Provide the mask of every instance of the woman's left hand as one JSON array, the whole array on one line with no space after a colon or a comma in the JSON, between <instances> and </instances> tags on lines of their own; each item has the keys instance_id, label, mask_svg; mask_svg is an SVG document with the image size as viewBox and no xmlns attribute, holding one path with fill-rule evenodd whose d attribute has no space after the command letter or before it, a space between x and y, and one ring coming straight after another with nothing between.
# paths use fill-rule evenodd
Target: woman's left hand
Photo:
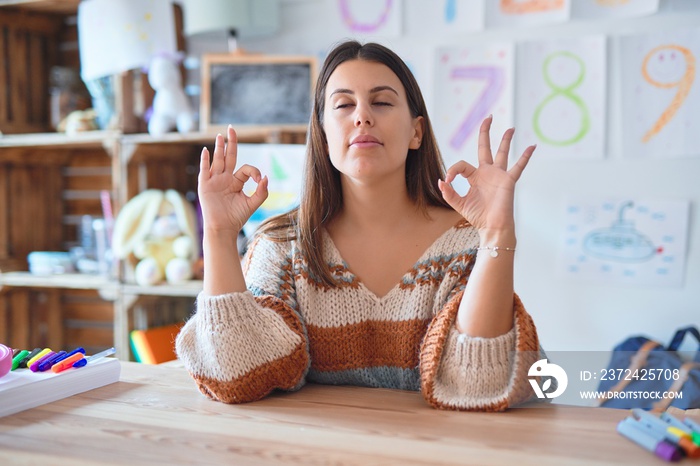
<instances>
[{"instance_id":1,"label":"woman's left hand","mask_svg":"<svg viewBox=\"0 0 700 466\"><path fill-rule=\"evenodd\" d=\"M526 166L535 148L535 145L527 147L515 164L508 170L508 155L514 131L513 127L505 132L494 160L491 149L489 133L493 117L489 116L481 123L478 148L478 168L464 161L459 161L447 170L445 181L439 180L439 187L445 200L471 224L480 231L514 232L514 195L515 185ZM460 196L450 184L458 174L468 179L470 187L465 196Z\"/></svg>"}]
</instances>

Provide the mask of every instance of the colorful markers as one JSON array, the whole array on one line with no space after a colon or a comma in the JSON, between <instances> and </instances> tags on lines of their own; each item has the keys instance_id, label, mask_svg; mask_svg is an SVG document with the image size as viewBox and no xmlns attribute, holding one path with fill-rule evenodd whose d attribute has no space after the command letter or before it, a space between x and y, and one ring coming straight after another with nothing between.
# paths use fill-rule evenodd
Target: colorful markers
<instances>
[{"instance_id":1,"label":"colorful markers","mask_svg":"<svg viewBox=\"0 0 700 466\"><path fill-rule=\"evenodd\" d=\"M684 457L693 458L700 458L700 424L687 417L682 421L667 413L663 413L658 416L653 413L640 409L631 409L632 416L625 419L618 424L617 430L622 435L667 461L677 461Z\"/></svg>"}]
</instances>

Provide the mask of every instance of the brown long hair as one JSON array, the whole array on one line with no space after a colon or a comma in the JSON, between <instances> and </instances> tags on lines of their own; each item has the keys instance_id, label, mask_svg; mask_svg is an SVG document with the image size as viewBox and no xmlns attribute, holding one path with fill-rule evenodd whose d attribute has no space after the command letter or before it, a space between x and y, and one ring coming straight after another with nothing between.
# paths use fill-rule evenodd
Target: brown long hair
<instances>
[{"instance_id":1,"label":"brown long hair","mask_svg":"<svg viewBox=\"0 0 700 466\"><path fill-rule=\"evenodd\" d=\"M330 222L342 208L343 200L339 171L333 166L327 153L327 142L323 124L326 88L330 76L339 65L350 60L365 60L383 64L390 68L400 80L405 89L412 118L423 116L424 131L420 147L416 149L409 149L406 165L406 182L408 195L418 208L426 213L429 206L449 206L442 197L437 184L438 179L444 179L445 169L432 128L421 91L412 73L399 56L384 46L374 43L364 44L351 40L339 44L329 53L321 69L316 85L305 159L304 176L300 205L289 212L272 218L261 225L258 234L265 234L275 241L286 241L296 239L299 247L307 259L311 278L330 286L335 284L327 263L323 262L322 239L322 227Z\"/></svg>"}]
</instances>

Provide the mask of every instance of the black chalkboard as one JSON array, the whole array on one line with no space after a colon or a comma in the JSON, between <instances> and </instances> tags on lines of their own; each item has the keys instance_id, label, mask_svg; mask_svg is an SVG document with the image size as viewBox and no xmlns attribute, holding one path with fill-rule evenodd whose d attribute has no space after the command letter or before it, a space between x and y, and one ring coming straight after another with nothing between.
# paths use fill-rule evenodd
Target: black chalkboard
<instances>
[{"instance_id":1,"label":"black chalkboard","mask_svg":"<svg viewBox=\"0 0 700 466\"><path fill-rule=\"evenodd\" d=\"M244 57L228 55L211 55L203 58L203 68L201 117L203 130L213 129L220 130L231 124L235 127L248 126L305 127L308 123L311 111L313 81L315 76L315 59L311 57L268 57L262 56Z\"/></svg>"}]
</instances>

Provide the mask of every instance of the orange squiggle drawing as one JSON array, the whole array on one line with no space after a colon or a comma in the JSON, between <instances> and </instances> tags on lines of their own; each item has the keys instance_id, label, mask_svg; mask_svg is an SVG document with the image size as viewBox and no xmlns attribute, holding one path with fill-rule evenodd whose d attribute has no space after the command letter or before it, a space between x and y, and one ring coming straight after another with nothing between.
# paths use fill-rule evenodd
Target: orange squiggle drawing
<instances>
[{"instance_id":1,"label":"orange squiggle drawing","mask_svg":"<svg viewBox=\"0 0 700 466\"><path fill-rule=\"evenodd\" d=\"M643 136L642 141L645 143L661 131L671 120L686 99L694 82L696 65L695 58L690 50L684 47L677 45L662 45L653 49L646 55L642 65L642 74L645 80L657 88L668 89L678 86L678 91L670 104L655 123L649 131ZM686 68L684 76L677 81L664 83L656 80L649 75L648 68L649 62L653 55L662 50L673 50L679 52L684 56L686 64Z\"/></svg>"},{"instance_id":2,"label":"orange squiggle drawing","mask_svg":"<svg viewBox=\"0 0 700 466\"><path fill-rule=\"evenodd\" d=\"M530 0L526 1L506 0L500 0L500 7L502 12L508 14L525 14L541 12L551 10L558 10L564 8L564 0Z\"/></svg>"}]
</instances>

